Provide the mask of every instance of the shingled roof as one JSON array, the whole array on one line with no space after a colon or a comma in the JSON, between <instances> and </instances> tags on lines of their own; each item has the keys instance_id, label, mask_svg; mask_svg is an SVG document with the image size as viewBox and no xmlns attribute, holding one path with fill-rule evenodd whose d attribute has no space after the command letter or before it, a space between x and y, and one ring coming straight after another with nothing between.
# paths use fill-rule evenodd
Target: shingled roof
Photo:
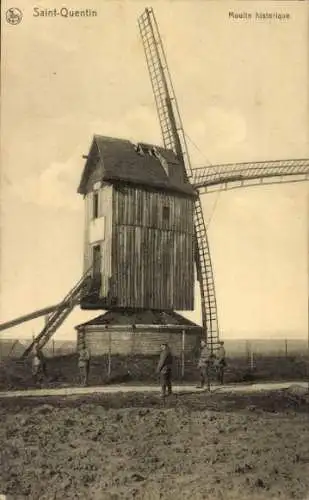
<instances>
[{"instance_id":1,"label":"shingled roof","mask_svg":"<svg viewBox=\"0 0 309 500\"><path fill-rule=\"evenodd\" d=\"M112 310L85 323L80 324L75 327L77 330L82 329L87 326L98 326L103 325L107 326L132 325L138 326L139 325L151 325L193 327L201 327L188 319L173 311L169 312L146 310L141 311L119 310Z\"/></svg>"},{"instance_id":2,"label":"shingled roof","mask_svg":"<svg viewBox=\"0 0 309 500\"><path fill-rule=\"evenodd\" d=\"M154 188L183 193L192 196L197 195L192 187L185 179L182 165L172 151L158 146L143 143L135 144L127 140L96 135L95 134L87 159L78 190L79 194L85 194L92 190L93 184L99 181L110 182L124 182Z\"/></svg>"}]
</instances>

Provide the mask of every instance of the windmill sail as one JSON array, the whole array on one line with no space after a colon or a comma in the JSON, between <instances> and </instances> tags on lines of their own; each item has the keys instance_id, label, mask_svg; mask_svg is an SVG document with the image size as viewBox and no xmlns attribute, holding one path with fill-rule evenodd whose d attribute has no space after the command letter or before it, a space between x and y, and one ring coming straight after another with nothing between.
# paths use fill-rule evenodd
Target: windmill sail
<instances>
[{"instance_id":1,"label":"windmill sail","mask_svg":"<svg viewBox=\"0 0 309 500\"><path fill-rule=\"evenodd\" d=\"M191 182L193 174L181 118L171 79L163 46L157 23L152 8L147 8L138 20L139 26L157 109L164 145L168 149L172 149L184 166L185 172L188 182ZM203 214L201 201L199 196L195 203L194 223L195 231L196 259L197 277L200 284L203 327L207 341L212 349L219 343L219 331L214 279L213 268L210 253L207 234Z\"/></svg>"}]
</instances>

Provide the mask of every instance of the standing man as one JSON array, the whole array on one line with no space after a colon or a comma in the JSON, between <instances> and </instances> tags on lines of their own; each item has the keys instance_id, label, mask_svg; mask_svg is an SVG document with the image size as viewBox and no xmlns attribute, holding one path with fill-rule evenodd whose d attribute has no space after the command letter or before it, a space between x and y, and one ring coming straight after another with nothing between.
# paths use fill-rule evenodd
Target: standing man
<instances>
[{"instance_id":1,"label":"standing man","mask_svg":"<svg viewBox=\"0 0 309 500\"><path fill-rule=\"evenodd\" d=\"M220 346L217 352L217 361L216 359L217 372L218 380L221 385L223 385L224 379L224 372L226 365L226 354L223 341L220 341L219 346L220 344Z\"/></svg>"},{"instance_id":2,"label":"standing man","mask_svg":"<svg viewBox=\"0 0 309 500\"><path fill-rule=\"evenodd\" d=\"M197 388L203 388L205 384L206 380L207 382L207 388L209 392L210 390L210 368L213 360L213 356L205 341L201 339L201 346L200 355L198 363L198 367L200 372L200 380L201 380L200 384Z\"/></svg>"},{"instance_id":3,"label":"standing man","mask_svg":"<svg viewBox=\"0 0 309 500\"><path fill-rule=\"evenodd\" d=\"M163 399L166 395L166 388L167 390L167 394L170 395L172 394L172 368L173 358L169 346L166 344L161 344L161 353L159 361L157 368L157 372L160 376L161 388L161 392Z\"/></svg>"},{"instance_id":4,"label":"standing man","mask_svg":"<svg viewBox=\"0 0 309 500\"><path fill-rule=\"evenodd\" d=\"M44 356L37 342L34 346L34 355L32 361L32 373L35 380L35 382L41 382L43 378L47 377L46 368L46 361Z\"/></svg>"},{"instance_id":5,"label":"standing man","mask_svg":"<svg viewBox=\"0 0 309 500\"><path fill-rule=\"evenodd\" d=\"M80 384L85 387L88 385L89 372L90 364L90 353L85 344L84 344L82 348L79 353L78 364L80 376Z\"/></svg>"},{"instance_id":6,"label":"standing man","mask_svg":"<svg viewBox=\"0 0 309 500\"><path fill-rule=\"evenodd\" d=\"M32 359L32 375L34 379L35 383L36 383L39 381L41 369L41 362L37 352L37 347L35 347L34 351L34 355Z\"/></svg>"}]
</instances>

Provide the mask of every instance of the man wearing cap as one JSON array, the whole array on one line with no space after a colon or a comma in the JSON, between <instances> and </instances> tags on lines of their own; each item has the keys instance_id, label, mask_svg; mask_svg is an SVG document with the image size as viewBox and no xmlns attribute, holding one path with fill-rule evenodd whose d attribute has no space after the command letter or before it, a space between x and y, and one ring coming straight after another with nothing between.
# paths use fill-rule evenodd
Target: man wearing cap
<instances>
[{"instance_id":1,"label":"man wearing cap","mask_svg":"<svg viewBox=\"0 0 309 500\"><path fill-rule=\"evenodd\" d=\"M170 395L172 394L172 368L173 358L168 344L161 344L161 353L159 361L157 368L157 372L160 376L161 386L161 392L163 399L166 395L166 388L167 390L167 394Z\"/></svg>"},{"instance_id":2,"label":"man wearing cap","mask_svg":"<svg viewBox=\"0 0 309 500\"><path fill-rule=\"evenodd\" d=\"M88 384L89 373L90 363L90 353L85 344L84 344L81 349L79 353L78 364L80 376L80 382L82 386L86 387Z\"/></svg>"},{"instance_id":3,"label":"man wearing cap","mask_svg":"<svg viewBox=\"0 0 309 500\"><path fill-rule=\"evenodd\" d=\"M226 365L226 354L223 341L219 341L219 347L216 356L216 364L218 380L219 381L221 385L223 385L224 379L224 372Z\"/></svg>"},{"instance_id":4,"label":"man wearing cap","mask_svg":"<svg viewBox=\"0 0 309 500\"><path fill-rule=\"evenodd\" d=\"M34 355L32 361L32 373L34 378L36 382L41 382L43 381L41 380L47 376L46 367L46 361L41 349L40 348L38 344L39 343L35 343L34 348Z\"/></svg>"},{"instance_id":5,"label":"man wearing cap","mask_svg":"<svg viewBox=\"0 0 309 500\"><path fill-rule=\"evenodd\" d=\"M209 348L204 340L201 340L201 342L200 347L201 345L200 355L198 363L198 367L200 372L200 380L201 380L200 384L197 388L203 388L205 384L206 380L207 382L207 389L210 390L210 371L211 365L213 361L213 356L210 349Z\"/></svg>"}]
</instances>

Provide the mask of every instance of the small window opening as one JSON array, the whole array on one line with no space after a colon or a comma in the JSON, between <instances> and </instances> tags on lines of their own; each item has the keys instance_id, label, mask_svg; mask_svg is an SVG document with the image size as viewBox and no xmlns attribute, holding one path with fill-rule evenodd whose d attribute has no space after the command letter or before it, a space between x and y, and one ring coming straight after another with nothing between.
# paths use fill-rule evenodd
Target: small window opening
<instances>
[{"instance_id":1,"label":"small window opening","mask_svg":"<svg viewBox=\"0 0 309 500\"><path fill-rule=\"evenodd\" d=\"M99 194L98 192L94 192L93 195L93 217L94 219L98 218L99 212Z\"/></svg>"},{"instance_id":2,"label":"small window opening","mask_svg":"<svg viewBox=\"0 0 309 500\"><path fill-rule=\"evenodd\" d=\"M169 221L170 215L170 208L168 206L164 206L163 209L163 214L162 212L163 217L163 221Z\"/></svg>"}]
</instances>

